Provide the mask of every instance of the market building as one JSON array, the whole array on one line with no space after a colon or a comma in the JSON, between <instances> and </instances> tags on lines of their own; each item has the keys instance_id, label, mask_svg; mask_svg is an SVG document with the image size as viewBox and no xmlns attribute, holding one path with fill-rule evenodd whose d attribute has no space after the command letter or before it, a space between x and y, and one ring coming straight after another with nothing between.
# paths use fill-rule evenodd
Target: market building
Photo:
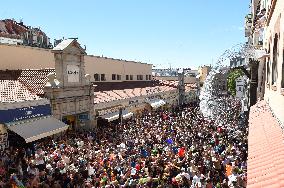
<instances>
[{"instance_id":1,"label":"market building","mask_svg":"<svg viewBox=\"0 0 284 188\"><path fill-rule=\"evenodd\" d=\"M53 50L19 45L0 44L0 56L1 54L0 67L1 81L12 80L22 86L26 91L26 97L34 97L46 102L49 109L48 113L43 114L42 117L51 116L54 121L63 126L62 131L68 129L96 129L97 126L130 118L133 116L139 116L145 109L150 110L156 110L160 108L170 108L178 105L179 95L179 90L178 81L158 80L152 77L152 65L143 63L103 57L87 55L85 51L75 39L67 39L62 41ZM196 91L197 87L195 83L185 82L184 89L184 102L189 103L197 99ZM4 83L5 87L1 87L1 92L5 93L11 82ZM19 100L5 105L19 105ZM9 122L2 120L3 127L5 128ZM53 135L51 134L42 134L42 137ZM16 107L23 108L34 105L30 105ZM2 131L4 135L6 131Z\"/></svg>"},{"instance_id":2,"label":"market building","mask_svg":"<svg viewBox=\"0 0 284 188\"><path fill-rule=\"evenodd\" d=\"M10 143L16 145L25 142L27 143L60 133L68 129L68 125L67 125L53 117L51 113L51 108L49 99L42 98L28 90L21 82L10 77L3 78L6 75L1 72L0 89L1 87L0 98L0 127L1 135L0 149L2 150L9 146L8 137L10 137Z\"/></svg>"}]
</instances>

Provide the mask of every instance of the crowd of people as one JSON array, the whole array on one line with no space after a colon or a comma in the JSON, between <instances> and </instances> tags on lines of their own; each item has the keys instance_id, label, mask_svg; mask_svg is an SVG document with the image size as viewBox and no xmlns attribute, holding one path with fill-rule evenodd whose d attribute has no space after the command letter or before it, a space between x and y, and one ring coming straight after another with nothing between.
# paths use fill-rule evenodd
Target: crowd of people
<instances>
[{"instance_id":1,"label":"crowd of people","mask_svg":"<svg viewBox=\"0 0 284 188\"><path fill-rule=\"evenodd\" d=\"M170 187L207 188L246 187L247 136L247 127L239 125L238 114L239 104L236 103L234 111L236 111L235 119L228 124L215 124L213 120L207 120L200 112L198 106L152 112L145 112L142 116L131 119L118 126L117 131L115 126L111 125L104 127L100 127L98 131L94 132L83 131L69 132L57 138L42 140L34 143L33 147L25 148L10 147L1 154L0 167L0 187L9 187L13 185L17 187L45 188L49 187L60 188L78 188L107 187L111 188L128 187Z\"/></svg>"}]
</instances>

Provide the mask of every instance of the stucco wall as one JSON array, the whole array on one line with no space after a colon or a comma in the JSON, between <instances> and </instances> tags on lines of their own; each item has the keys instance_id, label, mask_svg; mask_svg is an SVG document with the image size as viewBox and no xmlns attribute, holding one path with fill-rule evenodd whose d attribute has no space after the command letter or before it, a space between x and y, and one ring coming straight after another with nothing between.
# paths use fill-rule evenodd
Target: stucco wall
<instances>
[{"instance_id":1,"label":"stucco wall","mask_svg":"<svg viewBox=\"0 0 284 188\"><path fill-rule=\"evenodd\" d=\"M115 59L101 57L95 56L85 56L85 69L87 73L91 75L91 81L95 81L94 78L94 74L105 74L106 78L106 81L111 82L119 82L126 81L126 76L124 75L133 75L133 81L137 81L137 75L143 75L143 81L147 80L145 75L151 75L152 73L152 65L149 64L139 63L131 61L127 61ZM121 75L121 80L112 80L112 74L116 74Z\"/></svg>"},{"instance_id":2,"label":"stucco wall","mask_svg":"<svg viewBox=\"0 0 284 188\"><path fill-rule=\"evenodd\" d=\"M281 88L282 72L283 60L284 53L283 55L284 43L284 16L283 18L284 12L284 1L280 0L276 1L276 5L272 16L268 27L266 28L265 35L265 43L264 47L268 50L270 44L270 58L267 58L265 62L272 62L273 60L273 49L274 37L276 33L281 36L280 37L278 41L278 58L277 63L278 61L277 68L278 71L276 83L273 90L272 82L271 84L272 76L272 68L271 63L270 64L270 74L266 81L266 85L265 90L265 99L270 105L270 106L278 119L284 124L284 96L281 92L281 90L283 94L284 88Z\"/></svg>"},{"instance_id":3,"label":"stucco wall","mask_svg":"<svg viewBox=\"0 0 284 188\"><path fill-rule=\"evenodd\" d=\"M85 59L85 73L91 75L91 81L95 81L94 76L95 73L101 74L105 74L107 82L121 82L126 80L126 75L133 75L133 81L137 81L137 75L143 75L143 81L147 80L146 79L146 75L152 75L152 65L148 64L130 61L127 61L109 58L100 57L96 56L86 55L84 59ZM0 44L0 70L4 70L8 69L12 70L23 69L34 69L51 68L55 68L55 64L54 55L51 50L26 46L14 45ZM116 74L121 75L121 80L112 80L112 74Z\"/></svg>"},{"instance_id":4,"label":"stucco wall","mask_svg":"<svg viewBox=\"0 0 284 188\"><path fill-rule=\"evenodd\" d=\"M54 57L50 50L32 47L24 46L10 45L4 44L0 44L0 69L2 70L11 69L9 70L28 69L33 69L50 68L54 68L55 64L54 61Z\"/></svg>"}]
</instances>

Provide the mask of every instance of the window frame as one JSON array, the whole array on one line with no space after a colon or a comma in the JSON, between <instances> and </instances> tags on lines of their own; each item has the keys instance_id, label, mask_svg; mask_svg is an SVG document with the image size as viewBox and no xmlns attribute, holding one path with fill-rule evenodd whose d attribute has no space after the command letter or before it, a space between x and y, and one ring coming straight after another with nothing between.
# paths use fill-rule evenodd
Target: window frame
<instances>
[{"instance_id":1,"label":"window frame","mask_svg":"<svg viewBox=\"0 0 284 188\"><path fill-rule=\"evenodd\" d=\"M112 80L116 80L116 74L112 74Z\"/></svg>"},{"instance_id":2,"label":"window frame","mask_svg":"<svg viewBox=\"0 0 284 188\"><path fill-rule=\"evenodd\" d=\"M97 81L101 81L100 76L100 74L96 73L94 75L94 80Z\"/></svg>"},{"instance_id":3,"label":"window frame","mask_svg":"<svg viewBox=\"0 0 284 188\"><path fill-rule=\"evenodd\" d=\"M121 75L117 74L116 76L116 80L121 80Z\"/></svg>"},{"instance_id":4,"label":"window frame","mask_svg":"<svg viewBox=\"0 0 284 188\"><path fill-rule=\"evenodd\" d=\"M106 75L105 74L101 74L101 81L106 81Z\"/></svg>"}]
</instances>

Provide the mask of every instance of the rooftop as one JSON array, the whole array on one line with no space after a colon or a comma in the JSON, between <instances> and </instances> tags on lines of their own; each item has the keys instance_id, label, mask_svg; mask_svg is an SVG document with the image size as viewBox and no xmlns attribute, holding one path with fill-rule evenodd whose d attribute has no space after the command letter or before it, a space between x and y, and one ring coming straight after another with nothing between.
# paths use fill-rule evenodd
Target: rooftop
<instances>
[{"instance_id":1,"label":"rooftop","mask_svg":"<svg viewBox=\"0 0 284 188\"><path fill-rule=\"evenodd\" d=\"M277 188L284 187L284 143L283 130L277 120L274 116L267 103L262 101L251 107L249 123L248 148L248 162L247 183L248 187L254 188L267 187L273 187Z\"/></svg>"}]
</instances>

